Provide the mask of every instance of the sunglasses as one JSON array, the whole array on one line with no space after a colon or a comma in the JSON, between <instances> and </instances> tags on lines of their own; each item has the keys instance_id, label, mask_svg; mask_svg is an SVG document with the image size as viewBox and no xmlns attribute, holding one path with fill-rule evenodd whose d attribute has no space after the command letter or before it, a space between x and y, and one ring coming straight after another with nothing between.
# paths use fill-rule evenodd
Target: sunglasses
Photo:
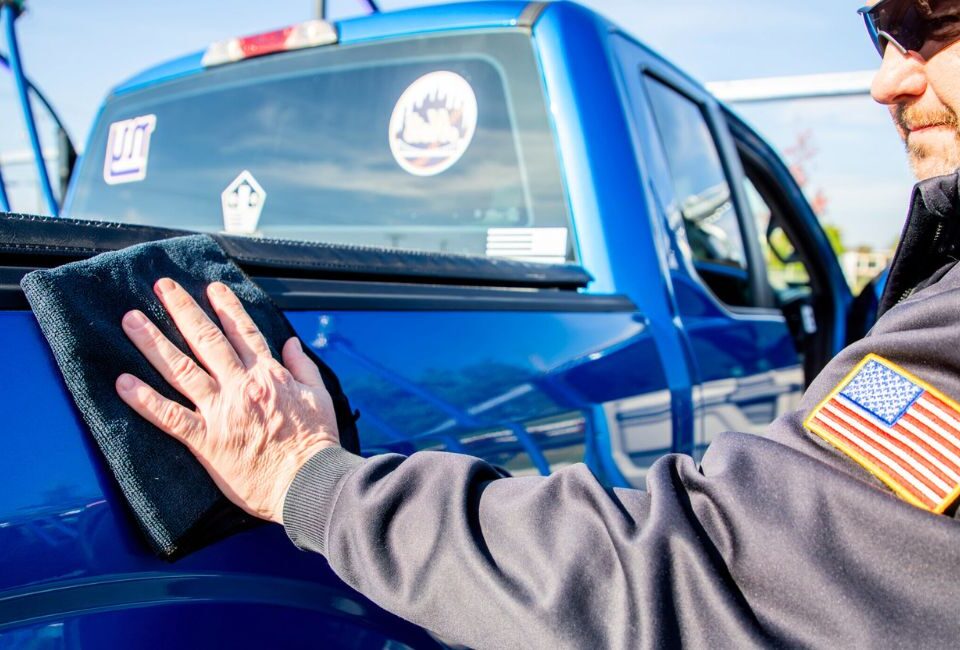
<instances>
[{"instance_id":1,"label":"sunglasses","mask_svg":"<svg viewBox=\"0 0 960 650\"><path fill-rule=\"evenodd\" d=\"M955 0L882 0L872 6L865 6L857 11L864 18L868 33L879 54L883 56L887 44L892 44L903 54L913 51L928 59L941 50L960 39L960 3Z\"/></svg>"}]
</instances>

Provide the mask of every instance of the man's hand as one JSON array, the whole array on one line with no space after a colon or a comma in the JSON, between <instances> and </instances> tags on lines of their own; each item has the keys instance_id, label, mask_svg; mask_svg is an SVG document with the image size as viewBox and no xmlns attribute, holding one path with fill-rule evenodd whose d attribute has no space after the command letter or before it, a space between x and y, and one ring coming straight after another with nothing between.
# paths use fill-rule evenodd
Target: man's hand
<instances>
[{"instance_id":1,"label":"man's hand","mask_svg":"<svg viewBox=\"0 0 960 650\"><path fill-rule=\"evenodd\" d=\"M188 446L229 499L254 516L282 523L284 496L298 469L320 449L339 444L336 420L332 403L316 365L307 357L296 338L289 339L282 349L283 365L273 358L264 338L233 292L223 283L210 284L206 293L225 331L221 332L186 291L173 281L163 277L153 288L202 367L172 344L141 311L128 312L121 323L127 336L170 384L197 407L192 411L166 398L134 376L122 373L115 384L120 397L143 417Z\"/></svg>"}]
</instances>

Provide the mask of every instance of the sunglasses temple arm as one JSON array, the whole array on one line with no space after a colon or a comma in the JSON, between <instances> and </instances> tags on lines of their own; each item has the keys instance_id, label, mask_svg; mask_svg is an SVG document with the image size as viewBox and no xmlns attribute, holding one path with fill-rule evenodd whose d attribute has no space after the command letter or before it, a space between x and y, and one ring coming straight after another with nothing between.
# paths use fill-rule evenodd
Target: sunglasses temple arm
<instances>
[{"instance_id":1,"label":"sunglasses temple arm","mask_svg":"<svg viewBox=\"0 0 960 650\"><path fill-rule=\"evenodd\" d=\"M894 46L902 55L906 55L909 51L901 45L898 41L885 31L877 31L877 44L881 46L881 39L883 39ZM883 47L880 48L882 54Z\"/></svg>"}]
</instances>

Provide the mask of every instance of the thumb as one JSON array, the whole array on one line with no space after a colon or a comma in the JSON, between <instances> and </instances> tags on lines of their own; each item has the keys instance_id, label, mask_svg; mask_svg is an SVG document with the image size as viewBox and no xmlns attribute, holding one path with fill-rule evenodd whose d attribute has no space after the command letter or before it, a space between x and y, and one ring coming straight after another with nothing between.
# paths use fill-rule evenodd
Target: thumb
<instances>
[{"instance_id":1,"label":"thumb","mask_svg":"<svg viewBox=\"0 0 960 650\"><path fill-rule=\"evenodd\" d=\"M283 345L282 356L284 365L297 381L310 387L324 387L323 380L317 367L304 351L298 337L292 337Z\"/></svg>"}]
</instances>

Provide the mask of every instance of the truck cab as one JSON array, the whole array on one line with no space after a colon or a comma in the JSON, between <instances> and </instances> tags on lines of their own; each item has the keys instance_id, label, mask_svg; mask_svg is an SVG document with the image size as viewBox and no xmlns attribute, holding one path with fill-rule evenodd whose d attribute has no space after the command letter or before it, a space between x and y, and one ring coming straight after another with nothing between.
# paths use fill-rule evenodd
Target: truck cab
<instances>
[{"instance_id":1,"label":"truck cab","mask_svg":"<svg viewBox=\"0 0 960 650\"><path fill-rule=\"evenodd\" d=\"M437 644L430 634L389 616L339 582L321 558L298 553L276 527L262 527L220 542L170 564L151 556L75 410L15 282L25 271L139 240L185 231L221 233L245 244L238 262L274 297L300 335L336 372L356 408L363 453L441 450L479 455L515 474L542 474L582 461L609 484L642 487L649 466L667 452L701 455L715 435L725 429L761 433L769 422L795 407L805 385L846 341L850 294L827 239L788 170L764 141L696 82L612 23L577 4L499 1L414 9L330 23L315 21L262 35L230 40L141 73L107 96L62 206L74 244L55 220L28 220L37 248L25 249L11 217L0 234L6 283L0 291L0 347L23 376L0 375L9 432L31 432L29 445L12 434L0 440L0 459L17 488L0 499L0 636L48 634L100 646L125 629L144 644L194 644L223 632L244 646L268 640L280 628L293 645L323 637L357 647ZM29 472L30 458L52 458L44 472ZM510 276L529 261L543 271ZM246 625L231 632L223 621L241 618Z\"/></svg>"}]
</instances>

